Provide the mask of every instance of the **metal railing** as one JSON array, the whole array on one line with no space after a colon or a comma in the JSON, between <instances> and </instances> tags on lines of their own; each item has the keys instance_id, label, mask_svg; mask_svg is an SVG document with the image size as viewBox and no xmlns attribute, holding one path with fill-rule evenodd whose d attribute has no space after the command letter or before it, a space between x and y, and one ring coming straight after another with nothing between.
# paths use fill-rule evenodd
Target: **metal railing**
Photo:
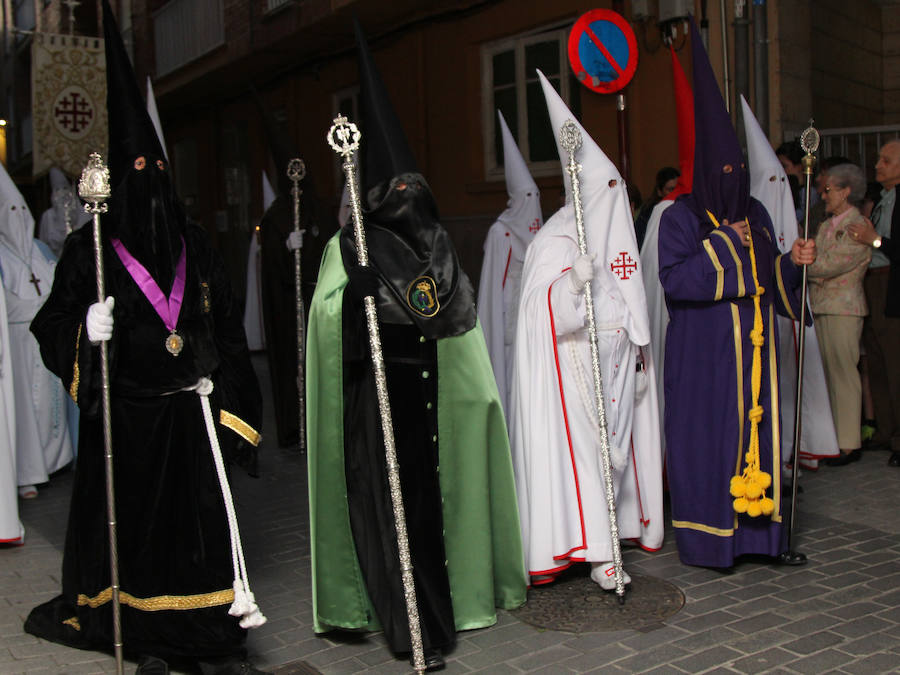
<instances>
[{"instance_id":1,"label":"metal railing","mask_svg":"<svg viewBox=\"0 0 900 675\"><path fill-rule=\"evenodd\" d=\"M820 137L820 145L817 155L821 158L836 156L846 157L865 170L868 174L872 174L881 146L886 142L893 139L900 138L900 125L884 125L880 126L852 127L825 129L819 129ZM798 138L803 131L785 131L785 140L789 141Z\"/></svg>"},{"instance_id":2,"label":"metal railing","mask_svg":"<svg viewBox=\"0 0 900 675\"><path fill-rule=\"evenodd\" d=\"M287 5L295 0L267 0L266 10L270 12Z\"/></svg>"},{"instance_id":3,"label":"metal railing","mask_svg":"<svg viewBox=\"0 0 900 675\"><path fill-rule=\"evenodd\" d=\"M223 0L172 0L154 14L153 18L156 56L156 77L168 74L225 43Z\"/></svg>"}]
</instances>

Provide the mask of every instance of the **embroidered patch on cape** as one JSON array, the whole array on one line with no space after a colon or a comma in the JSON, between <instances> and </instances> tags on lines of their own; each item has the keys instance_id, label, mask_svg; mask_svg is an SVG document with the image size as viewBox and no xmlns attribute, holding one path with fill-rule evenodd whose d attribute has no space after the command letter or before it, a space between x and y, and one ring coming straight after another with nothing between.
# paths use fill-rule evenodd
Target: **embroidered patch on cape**
<instances>
[{"instance_id":1,"label":"embroidered patch on cape","mask_svg":"<svg viewBox=\"0 0 900 675\"><path fill-rule=\"evenodd\" d=\"M406 296L408 305L412 310L421 315L427 317L432 317L437 314L440 309L440 305L438 300L435 281L430 276L423 276L414 280L408 288Z\"/></svg>"}]
</instances>

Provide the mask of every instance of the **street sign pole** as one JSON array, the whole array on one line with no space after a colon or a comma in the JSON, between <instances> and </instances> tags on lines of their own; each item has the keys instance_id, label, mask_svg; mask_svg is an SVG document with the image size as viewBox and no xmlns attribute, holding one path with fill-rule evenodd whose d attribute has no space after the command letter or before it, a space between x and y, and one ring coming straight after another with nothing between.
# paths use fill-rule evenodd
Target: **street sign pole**
<instances>
[{"instance_id":1,"label":"street sign pole","mask_svg":"<svg viewBox=\"0 0 900 675\"><path fill-rule=\"evenodd\" d=\"M630 181L630 169L626 103L625 94L621 91L632 79L636 70L638 58L637 41L633 30L621 14L611 10L600 9L587 12L576 21L569 36L568 47L569 61L576 77L583 85L594 92L607 94L619 92L616 100L619 149L619 170L626 182Z\"/></svg>"}]
</instances>

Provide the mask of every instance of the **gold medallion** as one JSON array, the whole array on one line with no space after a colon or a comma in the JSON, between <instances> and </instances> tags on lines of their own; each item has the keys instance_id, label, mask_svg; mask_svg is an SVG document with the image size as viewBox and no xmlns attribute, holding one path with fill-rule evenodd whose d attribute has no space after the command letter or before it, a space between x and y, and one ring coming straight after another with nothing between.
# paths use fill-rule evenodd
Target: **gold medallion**
<instances>
[{"instance_id":1,"label":"gold medallion","mask_svg":"<svg viewBox=\"0 0 900 675\"><path fill-rule=\"evenodd\" d=\"M174 356L178 356L182 350L184 345L184 339L173 330L166 339L165 346L168 352Z\"/></svg>"}]
</instances>

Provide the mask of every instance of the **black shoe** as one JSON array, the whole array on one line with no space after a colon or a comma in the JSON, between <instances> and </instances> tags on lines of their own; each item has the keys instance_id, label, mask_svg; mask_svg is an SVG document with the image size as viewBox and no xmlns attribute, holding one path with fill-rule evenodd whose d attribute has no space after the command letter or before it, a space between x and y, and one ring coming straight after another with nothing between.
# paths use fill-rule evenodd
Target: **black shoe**
<instances>
[{"instance_id":1,"label":"black shoe","mask_svg":"<svg viewBox=\"0 0 900 675\"><path fill-rule=\"evenodd\" d=\"M446 664L439 649L426 649L423 654L426 672L436 671L444 668ZM414 655L411 654L409 659L412 666L415 667L414 660Z\"/></svg>"},{"instance_id":2,"label":"black shoe","mask_svg":"<svg viewBox=\"0 0 900 675\"><path fill-rule=\"evenodd\" d=\"M198 665L203 675L271 675L271 673L257 669L248 662L240 658L235 657L231 659L219 660L212 662L201 661Z\"/></svg>"},{"instance_id":3,"label":"black shoe","mask_svg":"<svg viewBox=\"0 0 900 675\"><path fill-rule=\"evenodd\" d=\"M141 656L139 663L134 675L169 675L169 668L167 663L161 659L151 656Z\"/></svg>"},{"instance_id":4,"label":"black shoe","mask_svg":"<svg viewBox=\"0 0 900 675\"><path fill-rule=\"evenodd\" d=\"M827 466L843 466L861 459L861 450L857 448L848 453L842 453L837 457L830 457L823 460Z\"/></svg>"},{"instance_id":5,"label":"black shoe","mask_svg":"<svg viewBox=\"0 0 900 675\"><path fill-rule=\"evenodd\" d=\"M900 451L893 451L888 461L888 465L894 467L900 467Z\"/></svg>"}]
</instances>

